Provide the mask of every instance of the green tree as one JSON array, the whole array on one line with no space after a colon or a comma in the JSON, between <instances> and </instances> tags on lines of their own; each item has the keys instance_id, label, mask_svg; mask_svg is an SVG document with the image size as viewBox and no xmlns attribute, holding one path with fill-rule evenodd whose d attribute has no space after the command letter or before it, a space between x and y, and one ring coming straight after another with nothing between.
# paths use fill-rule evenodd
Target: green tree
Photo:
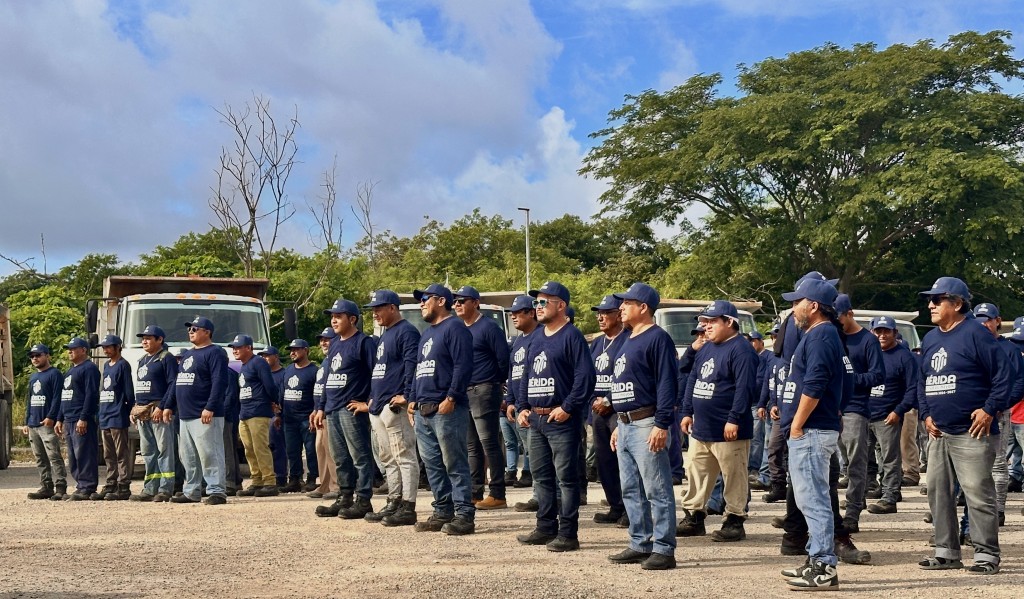
<instances>
[{"instance_id":1,"label":"green tree","mask_svg":"<svg viewBox=\"0 0 1024 599\"><path fill-rule=\"evenodd\" d=\"M1008 31L957 34L939 46L929 40L879 50L873 43L844 48L832 44L743 67L737 80L738 98L719 95L720 74L698 75L666 93L648 91L627 97L624 105L610 113L610 127L592 134L603 141L589 152L579 173L609 181L610 187L601 197L604 214L620 214L633 223L677 223L698 206L709 213L696 231L686 231L683 247L692 254L670 268L669 280L703 290L738 287L757 289L766 282L787 288L798 275L812 268L841 279L840 287L848 292L895 281L918 290L941 274L957 274L979 289L1010 301L1024 292L1024 275L1019 268L1024 217L1024 172L1020 158L1024 143L1024 98L1003 92L1003 84L1021 79L1023 63L1013 57Z\"/></svg>"}]
</instances>

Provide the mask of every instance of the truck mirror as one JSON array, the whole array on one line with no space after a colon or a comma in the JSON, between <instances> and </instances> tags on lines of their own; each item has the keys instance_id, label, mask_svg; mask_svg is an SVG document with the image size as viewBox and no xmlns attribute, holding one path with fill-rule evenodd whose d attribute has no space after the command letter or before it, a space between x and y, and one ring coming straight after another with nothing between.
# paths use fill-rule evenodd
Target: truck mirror
<instances>
[{"instance_id":1,"label":"truck mirror","mask_svg":"<svg viewBox=\"0 0 1024 599\"><path fill-rule=\"evenodd\" d=\"M97 328L98 306L99 307L98 301L94 299L87 300L86 311L86 332L93 336L96 332Z\"/></svg>"},{"instance_id":2,"label":"truck mirror","mask_svg":"<svg viewBox=\"0 0 1024 599\"><path fill-rule=\"evenodd\" d=\"M297 338L297 318L295 309L291 308L285 308L283 312L285 335L290 344L290 341Z\"/></svg>"}]
</instances>

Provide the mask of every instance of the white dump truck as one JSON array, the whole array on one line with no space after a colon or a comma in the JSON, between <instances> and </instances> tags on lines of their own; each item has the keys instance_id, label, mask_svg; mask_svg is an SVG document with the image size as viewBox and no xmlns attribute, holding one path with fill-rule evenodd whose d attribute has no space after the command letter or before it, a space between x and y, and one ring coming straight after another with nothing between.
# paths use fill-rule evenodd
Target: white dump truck
<instances>
[{"instance_id":1,"label":"white dump truck","mask_svg":"<svg viewBox=\"0 0 1024 599\"><path fill-rule=\"evenodd\" d=\"M0 304L0 469L5 469L10 465L12 440L12 413L14 397L13 351L9 319L9 310L4 306Z\"/></svg>"}]
</instances>

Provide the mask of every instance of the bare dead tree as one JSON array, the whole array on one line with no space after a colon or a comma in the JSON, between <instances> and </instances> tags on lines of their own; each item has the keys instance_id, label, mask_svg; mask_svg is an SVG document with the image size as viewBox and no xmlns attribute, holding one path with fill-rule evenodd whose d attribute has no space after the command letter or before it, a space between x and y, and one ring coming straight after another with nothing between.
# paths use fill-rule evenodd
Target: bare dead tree
<instances>
[{"instance_id":1,"label":"bare dead tree","mask_svg":"<svg viewBox=\"0 0 1024 599\"><path fill-rule=\"evenodd\" d=\"M42 273L34 265L36 258L32 257L20 259L0 253L0 258L14 266L17 271L35 278L42 282L52 282L55 278L47 272L47 267L45 238L45 234L40 233L40 244L43 267Z\"/></svg>"},{"instance_id":2,"label":"bare dead tree","mask_svg":"<svg viewBox=\"0 0 1024 599\"><path fill-rule=\"evenodd\" d=\"M235 136L232 148L222 147L216 185L211 187L213 194L209 202L219 224L218 228L236 251L248 277L253 276L259 266L263 276L269 276L272 257L281 225L296 213L287 195L287 184L296 161L297 147L295 135L299 125L297 112L280 126L270 111L270 99L254 94L252 103L247 102L240 112L229 105L217 112Z\"/></svg>"},{"instance_id":3,"label":"bare dead tree","mask_svg":"<svg viewBox=\"0 0 1024 599\"><path fill-rule=\"evenodd\" d=\"M318 250L316 258L320 260L317 277L303 295L296 299L293 306L297 311L305 308L313 299L317 291L325 285L333 267L342 258L342 244L343 220L337 213L336 179L337 175L337 157L335 157L332 167L323 173L322 191L317 197L317 203L305 202L316 224L309 230L309 243Z\"/></svg>"},{"instance_id":4,"label":"bare dead tree","mask_svg":"<svg viewBox=\"0 0 1024 599\"><path fill-rule=\"evenodd\" d=\"M355 201L355 205L350 208L352 212L363 231L367 241L368 257L371 264L375 264L375 226L371 219L372 213L373 196L374 190L378 182L369 181L365 181L357 185Z\"/></svg>"}]
</instances>

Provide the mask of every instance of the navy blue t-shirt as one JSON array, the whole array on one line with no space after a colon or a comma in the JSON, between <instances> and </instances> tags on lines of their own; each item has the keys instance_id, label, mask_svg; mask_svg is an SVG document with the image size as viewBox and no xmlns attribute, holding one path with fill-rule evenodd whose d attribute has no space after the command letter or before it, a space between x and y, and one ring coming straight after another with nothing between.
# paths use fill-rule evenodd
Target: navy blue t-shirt
<instances>
[{"instance_id":1,"label":"navy blue t-shirt","mask_svg":"<svg viewBox=\"0 0 1024 599\"><path fill-rule=\"evenodd\" d=\"M98 411L100 379L100 373L98 367L91 360L87 359L77 365L72 366L64 376L60 411L58 415L58 421L72 423L82 420L89 422L95 422Z\"/></svg>"},{"instance_id":2,"label":"navy blue t-shirt","mask_svg":"<svg viewBox=\"0 0 1024 599\"><path fill-rule=\"evenodd\" d=\"M228 363L225 367L225 373L224 414L225 422L229 424L236 425L239 423L241 406L240 403L239 373Z\"/></svg>"},{"instance_id":3,"label":"navy blue t-shirt","mask_svg":"<svg viewBox=\"0 0 1024 599\"><path fill-rule=\"evenodd\" d=\"M515 406L518 404L519 386L526 369L526 361L530 343L534 337L543 327L538 326L529 334L522 334L516 337L513 341L510 353L510 369L505 400L506 405Z\"/></svg>"},{"instance_id":4,"label":"navy blue t-shirt","mask_svg":"<svg viewBox=\"0 0 1024 599\"><path fill-rule=\"evenodd\" d=\"M313 391L314 409L315 411L317 406L324 405L325 400L324 395L324 391L327 374L327 370L323 365L317 366Z\"/></svg>"},{"instance_id":5,"label":"navy blue t-shirt","mask_svg":"<svg viewBox=\"0 0 1024 599\"><path fill-rule=\"evenodd\" d=\"M112 429L126 429L130 426L129 416L131 408L135 403L134 387L131 368L127 361L122 358L112 365L108 361L104 364L99 401L99 426L101 430Z\"/></svg>"},{"instance_id":6,"label":"navy blue t-shirt","mask_svg":"<svg viewBox=\"0 0 1024 599\"><path fill-rule=\"evenodd\" d=\"M750 343L741 335L737 335L719 344L708 342L701 349L688 379L682 407L679 415L682 419L690 415L693 419L691 434L695 439L705 442L724 442L724 428L727 423L739 425L737 440L750 440L753 435L753 420L751 409L757 395L757 374L760 360Z\"/></svg>"},{"instance_id":7,"label":"navy blue t-shirt","mask_svg":"<svg viewBox=\"0 0 1024 599\"><path fill-rule=\"evenodd\" d=\"M853 367L854 375L854 384L852 397L842 405L842 413L854 413L865 417L869 417L868 397L872 388L885 382L884 364L881 348L876 336L866 329L862 328L857 332L846 336L846 342L847 354Z\"/></svg>"},{"instance_id":8,"label":"navy blue t-shirt","mask_svg":"<svg viewBox=\"0 0 1024 599\"><path fill-rule=\"evenodd\" d=\"M779 401L780 418L779 423L788 435L802 395L819 399L818 403L803 425L803 429L840 430L840 404L842 400L847 367L844 361L845 354L837 328L827 321L814 326L804 333L792 356L788 374Z\"/></svg>"},{"instance_id":9,"label":"navy blue t-shirt","mask_svg":"<svg viewBox=\"0 0 1024 599\"><path fill-rule=\"evenodd\" d=\"M439 403L450 396L458 405L468 406L467 386L469 386L473 368L473 338L467 326L458 318L450 316L440 322L429 327L421 336L418 348L419 355L413 388L415 403Z\"/></svg>"},{"instance_id":10,"label":"navy blue t-shirt","mask_svg":"<svg viewBox=\"0 0 1024 599\"><path fill-rule=\"evenodd\" d=\"M1007 367L1013 369L1010 378L1010 394L1007 403L1006 410L1010 409L1024 397L1024 357L1021 353L1016 344L1005 337L1000 336L996 338L998 346L1007 356Z\"/></svg>"},{"instance_id":11,"label":"navy blue t-shirt","mask_svg":"<svg viewBox=\"0 0 1024 599\"><path fill-rule=\"evenodd\" d=\"M627 338L615 362L613 374L613 384L611 398L614 410L619 413L627 412L649 406L656 406L655 425L664 430L676 425L674 416L678 398L678 364L674 343L670 335L659 326L655 325L638 334L632 333Z\"/></svg>"},{"instance_id":12,"label":"navy blue t-shirt","mask_svg":"<svg viewBox=\"0 0 1024 599\"><path fill-rule=\"evenodd\" d=\"M401 395L408 400L412 395L412 388L417 360L420 335L415 326L403 319L386 329L377 341L374 367L372 373L369 410L371 414L380 415L385 408L395 396Z\"/></svg>"},{"instance_id":13,"label":"navy blue t-shirt","mask_svg":"<svg viewBox=\"0 0 1024 599\"><path fill-rule=\"evenodd\" d=\"M955 435L966 433L972 424L971 413L980 408L993 418L1005 408L1010 391L1012 370L1007 367L1007 354L1003 352L989 330L973 319L965 319L946 332L936 327L926 334L922 344L922 372L918 387L919 417L923 419L931 417L935 426L944 433ZM998 434L998 421L993 419L990 434Z\"/></svg>"},{"instance_id":14,"label":"navy blue t-shirt","mask_svg":"<svg viewBox=\"0 0 1024 599\"><path fill-rule=\"evenodd\" d=\"M539 328L532 336L525 363L526 369L519 384L517 409L560 407L575 418L586 417L590 400L593 396L596 379L594 367L586 341L581 332L574 326L567 323L551 335L547 335L545 330Z\"/></svg>"},{"instance_id":15,"label":"navy blue t-shirt","mask_svg":"<svg viewBox=\"0 0 1024 599\"><path fill-rule=\"evenodd\" d=\"M346 339L339 337L333 339L324 362L326 373L323 402L317 405L317 409L329 414L345 408L351 401L363 402L369 400L371 377L376 350L374 340L361 331L357 331Z\"/></svg>"},{"instance_id":16,"label":"navy blue t-shirt","mask_svg":"<svg viewBox=\"0 0 1024 599\"><path fill-rule=\"evenodd\" d=\"M26 414L25 425L31 427L41 426L44 419L49 418L56 421L60 412L61 398L64 376L57 368L51 366L46 369L32 374L29 381L29 400Z\"/></svg>"},{"instance_id":17,"label":"navy blue t-shirt","mask_svg":"<svg viewBox=\"0 0 1024 599\"><path fill-rule=\"evenodd\" d=\"M910 350L898 342L894 347L883 351L883 357L886 377L883 383L871 389L868 400L869 420L873 422L886 419L892 411L901 417L917 406L917 389L920 373L917 361Z\"/></svg>"},{"instance_id":18,"label":"navy blue t-shirt","mask_svg":"<svg viewBox=\"0 0 1024 599\"><path fill-rule=\"evenodd\" d=\"M495 383L500 384L506 383L509 365L509 349L507 340L502 330L491 318L481 315L477 321L467 327L472 335L473 339L473 352L474 358L473 371L469 384Z\"/></svg>"},{"instance_id":19,"label":"navy blue t-shirt","mask_svg":"<svg viewBox=\"0 0 1024 599\"><path fill-rule=\"evenodd\" d=\"M611 340L603 334L591 342L590 349L591 355L593 360L596 374L596 382L594 392L594 397L606 397L610 402L613 379L614 364L629 334L628 330L623 330Z\"/></svg>"},{"instance_id":20,"label":"navy blue t-shirt","mask_svg":"<svg viewBox=\"0 0 1024 599\"><path fill-rule=\"evenodd\" d=\"M269 365L264 359L258 356L252 356L247 362L243 363L238 377L240 408L239 419L243 421L258 417L270 418L274 417L273 404L278 402L279 392Z\"/></svg>"},{"instance_id":21,"label":"navy blue t-shirt","mask_svg":"<svg viewBox=\"0 0 1024 599\"><path fill-rule=\"evenodd\" d=\"M222 347L210 344L201 348L188 349L182 356L175 386L171 409L175 410L178 417L183 420L200 418L204 410L209 410L216 417L224 417L224 401L226 385L228 359Z\"/></svg>"},{"instance_id":22,"label":"navy blue t-shirt","mask_svg":"<svg viewBox=\"0 0 1024 599\"><path fill-rule=\"evenodd\" d=\"M137 405L148 405L155 402L163 409L169 407L178 371L178 364L176 358L163 348L153 355L146 354L140 358L135 371L135 400Z\"/></svg>"},{"instance_id":23,"label":"navy blue t-shirt","mask_svg":"<svg viewBox=\"0 0 1024 599\"><path fill-rule=\"evenodd\" d=\"M300 368L295 363L291 364L284 370L283 383L280 388L280 395L283 417L290 422L298 422L305 421L314 410L315 406L314 399L314 388L317 376L317 365L310 362L304 367Z\"/></svg>"}]
</instances>

